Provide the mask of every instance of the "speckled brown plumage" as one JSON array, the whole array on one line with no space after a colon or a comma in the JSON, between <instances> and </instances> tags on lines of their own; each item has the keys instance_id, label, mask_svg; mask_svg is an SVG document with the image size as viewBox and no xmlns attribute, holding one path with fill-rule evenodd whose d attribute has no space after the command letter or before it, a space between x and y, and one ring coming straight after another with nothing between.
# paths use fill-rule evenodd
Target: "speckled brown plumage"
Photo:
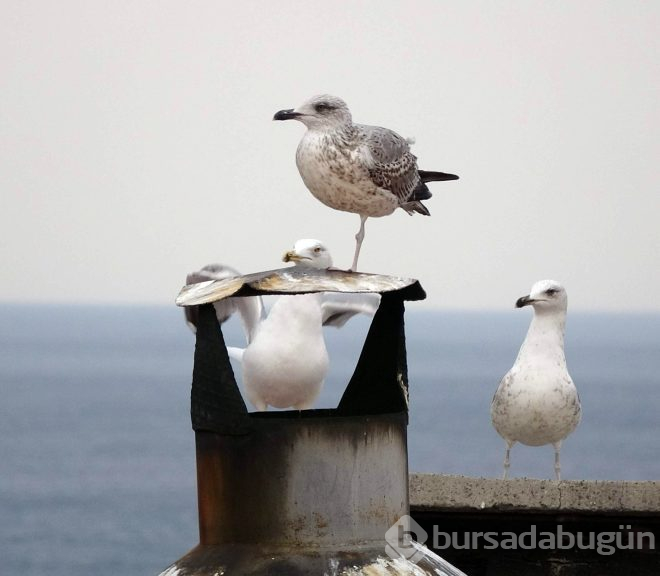
<instances>
[{"instance_id":1,"label":"speckled brown plumage","mask_svg":"<svg viewBox=\"0 0 660 576\"><path fill-rule=\"evenodd\" d=\"M299 144L296 155L296 164L306 186L315 197L326 205L335 209L359 214L361 218L361 228L356 237L357 245L353 269L357 264L357 258L364 233L364 222L367 217L380 217L388 215L400 208L411 214L415 212L427 215L431 214L421 201L432 197L425 182L458 179L456 175L437 172L419 172L417 165L417 158L411 153L409 141L389 129L375 126L354 124L349 110L343 100L324 94L313 98L295 110L284 110L276 113L275 120L296 119L304 123L308 129Z\"/></svg>"}]
</instances>

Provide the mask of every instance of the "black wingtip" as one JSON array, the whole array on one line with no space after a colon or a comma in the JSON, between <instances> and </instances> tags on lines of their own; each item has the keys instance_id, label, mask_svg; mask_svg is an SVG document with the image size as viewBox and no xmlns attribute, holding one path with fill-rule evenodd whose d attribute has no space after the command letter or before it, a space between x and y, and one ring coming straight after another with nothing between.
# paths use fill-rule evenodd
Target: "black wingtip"
<instances>
[{"instance_id":1,"label":"black wingtip","mask_svg":"<svg viewBox=\"0 0 660 576\"><path fill-rule=\"evenodd\" d=\"M411 201L399 206L410 215L417 213L427 216L430 216L430 212L426 206L420 201Z\"/></svg>"},{"instance_id":2,"label":"black wingtip","mask_svg":"<svg viewBox=\"0 0 660 576\"><path fill-rule=\"evenodd\" d=\"M460 177L457 175L447 173L430 171L418 170L419 175L422 181L422 182L443 181L456 180Z\"/></svg>"},{"instance_id":3,"label":"black wingtip","mask_svg":"<svg viewBox=\"0 0 660 576\"><path fill-rule=\"evenodd\" d=\"M414 201L428 200L432 197L432 193L423 181L417 185L412 194L409 200Z\"/></svg>"}]
</instances>

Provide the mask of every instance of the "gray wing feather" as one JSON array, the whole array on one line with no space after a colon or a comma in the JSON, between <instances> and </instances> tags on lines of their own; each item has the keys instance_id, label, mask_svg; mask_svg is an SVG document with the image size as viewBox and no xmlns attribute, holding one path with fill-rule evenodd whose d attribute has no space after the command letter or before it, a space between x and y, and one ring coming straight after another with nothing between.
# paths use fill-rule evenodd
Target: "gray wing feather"
<instances>
[{"instance_id":1,"label":"gray wing feather","mask_svg":"<svg viewBox=\"0 0 660 576\"><path fill-rule=\"evenodd\" d=\"M495 393L491 401L491 413L500 403L500 394L505 388L509 386L512 376L510 370L500 381L497 388Z\"/></svg>"},{"instance_id":2,"label":"gray wing feather","mask_svg":"<svg viewBox=\"0 0 660 576\"><path fill-rule=\"evenodd\" d=\"M354 316L358 314L374 315L378 308L380 301L380 295L371 293L355 294L323 293L321 305L323 326L331 326L339 328L345 325L346 322Z\"/></svg>"},{"instance_id":3,"label":"gray wing feather","mask_svg":"<svg viewBox=\"0 0 660 576\"><path fill-rule=\"evenodd\" d=\"M393 131L385 128L373 126L357 125L366 147L371 162L368 163L369 174L374 183L380 187L390 191L398 197L400 203L404 203L411 199L413 192L420 182L420 178L417 168L416 157L411 153L408 141Z\"/></svg>"},{"instance_id":4,"label":"gray wing feather","mask_svg":"<svg viewBox=\"0 0 660 576\"><path fill-rule=\"evenodd\" d=\"M265 318L265 310L261 296L250 296L248 297L231 298L227 300L235 300L235 306L239 313L246 337L247 343L250 344L253 340L260 322Z\"/></svg>"},{"instance_id":5,"label":"gray wing feather","mask_svg":"<svg viewBox=\"0 0 660 576\"><path fill-rule=\"evenodd\" d=\"M261 297L246 297L244 298L229 298L213 303L217 319L221 324L228 320L231 315L238 311L245 331L247 343L251 342L257 327L264 314L263 303ZM187 275L186 285L240 276L239 272L232 267L217 263L206 265L201 269ZM189 306L184 308L185 319L191 330L195 333L197 328L199 312L198 306Z\"/></svg>"},{"instance_id":6,"label":"gray wing feather","mask_svg":"<svg viewBox=\"0 0 660 576\"><path fill-rule=\"evenodd\" d=\"M414 157L411 153L408 141L393 131L386 128L376 126L356 125L367 145L374 161L378 163L385 164L396 163L400 161L402 157L409 155Z\"/></svg>"}]
</instances>

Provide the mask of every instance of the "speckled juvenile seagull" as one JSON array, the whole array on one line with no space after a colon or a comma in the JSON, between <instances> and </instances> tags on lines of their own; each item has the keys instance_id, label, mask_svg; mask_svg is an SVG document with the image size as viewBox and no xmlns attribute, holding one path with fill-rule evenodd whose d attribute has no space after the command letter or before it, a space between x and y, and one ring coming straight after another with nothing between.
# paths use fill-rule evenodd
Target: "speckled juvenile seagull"
<instances>
[{"instance_id":1,"label":"speckled juvenile seagull","mask_svg":"<svg viewBox=\"0 0 660 576\"><path fill-rule=\"evenodd\" d=\"M528 332L513 366L501 381L491 404L491 416L494 427L506 443L503 478L507 478L510 462L510 450L517 441L531 446L554 445L556 479L560 481L560 451L562 440L575 430L581 419L581 408L579 396L567 369L564 351L564 333L567 305L567 295L565 289L558 283L552 280L542 280L533 285L530 294L517 300L516 308L533 305L534 313Z\"/></svg>"},{"instance_id":2,"label":"speckled juvenile seagull","mask_svg":"<svg viewBox=\"0 0 660 576\"><path fill-rule=\"evenodd\" d=\"M274 115L274 120L297 119L308 128L297 149L296 163L305 185L316 198L331 208L359 214L361 222L356 238L356 247L351 270L355 271L364 235L365 220L369 217L381 217L391 214L397 208L401 208L411 215L415 212L425 215L431 215L421 201L432 197L426 182L458 179L456 175L439 172L422 171L417 168L416 158L410 151L409 141L391 130L380 127L354 124L349 109L343 100L335 96L321 95L312 98L296 109L281 110Z\"/></svg>"}]
</instances>

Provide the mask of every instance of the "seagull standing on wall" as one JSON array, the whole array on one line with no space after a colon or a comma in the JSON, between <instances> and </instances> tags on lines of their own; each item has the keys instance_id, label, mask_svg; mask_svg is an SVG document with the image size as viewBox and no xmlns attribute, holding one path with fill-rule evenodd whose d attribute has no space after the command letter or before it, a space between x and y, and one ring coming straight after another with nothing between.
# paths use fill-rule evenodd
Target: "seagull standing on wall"
<instances>
[{"instance_id":1,"label":"seagull standing on wall","mask_svg":"<svg viewBox=\"0 0 660 576\"><path fill-rule=\"evenodd\" d=\"M493 426L506 443L503 478L507 478L510 465L510 450L517 441L530 446L553 445L555 453L555 478L560 481L560 450L562 441L575 430L581 419L581 408L579 396L567 369L564 351L564 333L567 305L567 295L565 289L557 282L550 280L542 280L533 285L530 294L519 299L516 303L517 308L531 305L535 310L528 332L513 366L501 381L491 404L491 415Z\"/></svg>"},{"instance_id":2,"label":"seagull standing on wall","mask_svg":"<svg viewBox=\"0 0 660 576\"><path fill-rule=\"evenodd\" d=\"M439 172L422 171L417 168L416 158L410 151L409 141L391 130L380 127L354 124L349 109L343 100L334 96L323 95L314 97L296 109L281 110L274 115L274 120L298 120L306 126L307 130L297 148L296 163L305 185L316 198L331 208L358 214L360 218L360 227L356 237L356 247L351 270L356 271L367 217L385 217L400 207L411 215L416 212L425 215L431 215L421 201L432 197L426 182L458 179L456 175Z\"/></svg>"}]
</instances>

